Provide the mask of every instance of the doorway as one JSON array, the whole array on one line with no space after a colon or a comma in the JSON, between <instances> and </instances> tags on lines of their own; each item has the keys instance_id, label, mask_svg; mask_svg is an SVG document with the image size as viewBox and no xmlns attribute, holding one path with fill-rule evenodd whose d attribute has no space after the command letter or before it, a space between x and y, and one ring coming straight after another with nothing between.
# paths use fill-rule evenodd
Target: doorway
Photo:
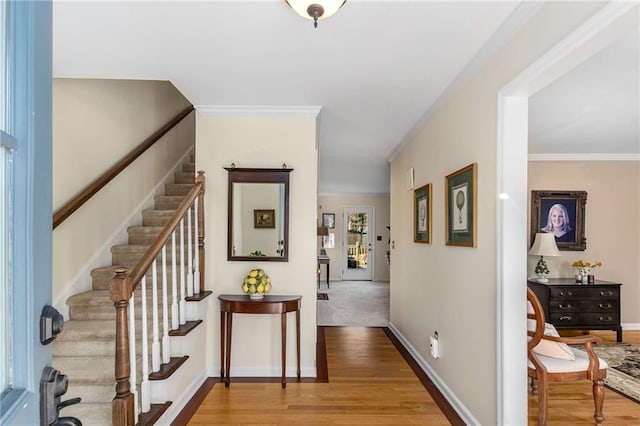
<instances>
[{"instance_id":1,"label":"doorway","mask_svg":"<svg viewBox=\"0 0 640 426\"><path fill-rule=\"evenodd\" d=\"M343 239L341 261L343 273L342 276L343 280L373 281L374 259L375 257L373 239L375 235L374 207L370 206L360 206L358 207L343 207Z\"/></svg>"}]
</instances>

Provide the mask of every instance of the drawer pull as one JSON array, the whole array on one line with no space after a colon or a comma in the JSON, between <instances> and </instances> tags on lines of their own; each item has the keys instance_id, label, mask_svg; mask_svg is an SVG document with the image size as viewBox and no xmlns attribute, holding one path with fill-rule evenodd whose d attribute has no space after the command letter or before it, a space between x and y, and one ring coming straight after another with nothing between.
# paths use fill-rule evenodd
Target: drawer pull
<instances>
[{"instance_id":1,"label":"drawer pull","mask_svg":"<svg viewBox=\"0 0 640 426\"><path fill-rule=\"evenodd\" d=\"M611 321L612 319L612 317L610 316L600 316L599 319L599 321Z\"/></svg>"},{"instance_id":2,"label":"drawer pull","mask_svg":"<svg viewBox=\"0 0 640 426\"><path fill-rule=\"evenodd\" d=\"M570 291L560 291L559 294L561 296L571 296L574 294Z\"/></svg>"},{"instance_id":3,"label":"drawer pull","mask_svg":"<svg viewBox=\"0 0 640 426\"><path fill-rule=\"evenodd\" d=\"M612 308L612 304L608 303L604 303L597 305L600 307L598 308L605 309L610 309Z\"/></svg>"},{"instance_id":4,"label":"drawer pull","mask_svg":"<svg viewBox=\"0 0 640 426\"><path fill-rule=\"evenodd\" d=\"M559 304L558 307L560 309L571 309L572 307L572 305L570 304Z\"/></svg>"},{"instance_id":5,"label":"drawer pull","mask_svg":"<svg viewBox=\"0 0 640 426\"><path fill-rule=\"evenodd\" d=\"M563 321L570 321L572 318L572 316L562 316L558 318L560 319L558 320Z\"/></svg>"},{"instance_id":6,"label":"drawer pull","mask_svg":"<svg viewBox=\"0 0 640 426\"><path fill-rule=\"evenodd\" d=\"M615 294L611 291L601 291L600 294L602 296L612 296Z\"/></svg>"}]
</instances>

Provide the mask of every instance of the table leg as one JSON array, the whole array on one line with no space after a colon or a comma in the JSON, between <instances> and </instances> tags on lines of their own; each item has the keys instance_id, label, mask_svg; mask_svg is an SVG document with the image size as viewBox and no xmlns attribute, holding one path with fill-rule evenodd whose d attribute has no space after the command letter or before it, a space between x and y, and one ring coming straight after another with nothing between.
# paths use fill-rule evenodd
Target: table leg
<instances>
[{"instance_id":1,"label":"table leg","mask_svg":"<svg viewBox=\"0 0 640 426\"><path fill-rule=\"evenodd\" d=\"M623 342L622 341L622 327L618 327L616 330L616 341L619 343Z\"/></svg>"},{"instance_id":2,"label":"table leg","mask_svg":"<svg viewBox=\"0 0 640 426\"><path fill-rule=\"evenodd\" d=\"M225 343L226 333L225 335L226 329L225 324L226 314L223 310L220 313L220 364L221 362L220 369L220 380L224 379L225 375Z\"/></svg>"},{"instance_id":3,"label":"table leg","mask_svg":"<svg viewBox=\"0 0 640 426\"><path fill-rule=\"evenodd\" d=\"M329 285L330 266L329 262L328 264L327 262L327 275L326 277L327 287L330 288Z\"/></svg>"},{"instance_id":4,"label":"table leg","mask_svg":"<svg viewBox=\"0 0 640 426\"><path fill-rule=\"evenodd\" d=\"M281 351L282 351L281 355L282 365L282 389L286 388L286 313L281 313L281 343L282 347Z\"/></svg>"},{"instance_id":5,"label":"table leg","mask_svg":"<svg viewBox=\"0 0 640 426\"><path fill-rule=\"evenodd\" d=\"M225 387L229 387L230 383L230 367L231 351L232 329L232 319L233 315L231 311L227 313L226 336L226 358L225 363L226 367L225 368L226 372L225 383Z\"/></svg>"},{"instance_id":6,"label":"table leg","mask_svg":"<svg viewBox=\"0 0 640 426\"><path fill-rule=\"evenodd\" d=\"M296 310L296 338L297 366L297 376L299 380L301 376L300 361L300 310Z\"/></svg>"}]
</instances>

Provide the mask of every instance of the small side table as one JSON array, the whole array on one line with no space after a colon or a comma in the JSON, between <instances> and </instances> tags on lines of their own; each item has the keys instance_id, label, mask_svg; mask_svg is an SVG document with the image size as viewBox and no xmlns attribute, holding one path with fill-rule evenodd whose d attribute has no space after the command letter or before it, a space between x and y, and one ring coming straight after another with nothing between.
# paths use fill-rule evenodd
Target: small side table
<instances>
[{"instance_id":1,"label":"small side table","mask_svg":"<svg viewBox=\"0 0 640 426\"><path fill-rule=\"evenodd\" d=\"M221 327L221 379L225 379L225 388L230 386L230 372L232 325L233 313L254 314L281 314L281 332L282 388L286 388L286 314L291 311L296 313L297 378L301 377L300 362L300 309L302 296L280 295L265 295L263 299L253 300L247 295L220 295Z\"/></svg>"},{"instance_id":2,"label":"small side table","mask_svg":"<svg viewBox=\"0 0 640 426\"><path fill-rule=\"evenodd\" d=\"M326 279L327 287L330 288L329 285L330 262L330 258L326 255L318 255L317 259L318 265L318 289L320 286L320 265L325 264L326 266Z\"/></svg>"}]
</instances>

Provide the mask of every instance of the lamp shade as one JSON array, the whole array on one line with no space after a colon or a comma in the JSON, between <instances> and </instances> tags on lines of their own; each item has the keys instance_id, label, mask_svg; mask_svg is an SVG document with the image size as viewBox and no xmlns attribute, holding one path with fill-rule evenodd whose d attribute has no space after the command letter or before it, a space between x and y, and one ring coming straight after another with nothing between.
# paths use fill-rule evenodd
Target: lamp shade
<instances>
[{"instance_id":1,"label":"lamp shade","mask_svg":"<svg viewBox=\"0 0 640 426\"><path fill-rule=\"evenodd\" d=\"M285 0L286 3L299 15L305 18L316 21L328 18L335 14L346 2L346 0ZM315 12L318 16L313 16Z\"/></svg>"},{"instance_id":2,"label":"lamp shade","mask_svg":"<svg viewBox=\"0 0 640 426\"><path fill-rule=\"evenodd\" d=\"M328 236L329 232L327 227L317 227L317 236Z\"/></svg>"},{"instance_id":3,"label":"lamp shade","mask_svg":"<svg viewBox=\"0 0 640 426\"><path fill-rule=\"evenodd\" d=\"M555 242L555 238L553 233L537 233L532 247L529 252L530 255L545 256L559 256L561 255Z\"/></svg>"}]
</instances>

